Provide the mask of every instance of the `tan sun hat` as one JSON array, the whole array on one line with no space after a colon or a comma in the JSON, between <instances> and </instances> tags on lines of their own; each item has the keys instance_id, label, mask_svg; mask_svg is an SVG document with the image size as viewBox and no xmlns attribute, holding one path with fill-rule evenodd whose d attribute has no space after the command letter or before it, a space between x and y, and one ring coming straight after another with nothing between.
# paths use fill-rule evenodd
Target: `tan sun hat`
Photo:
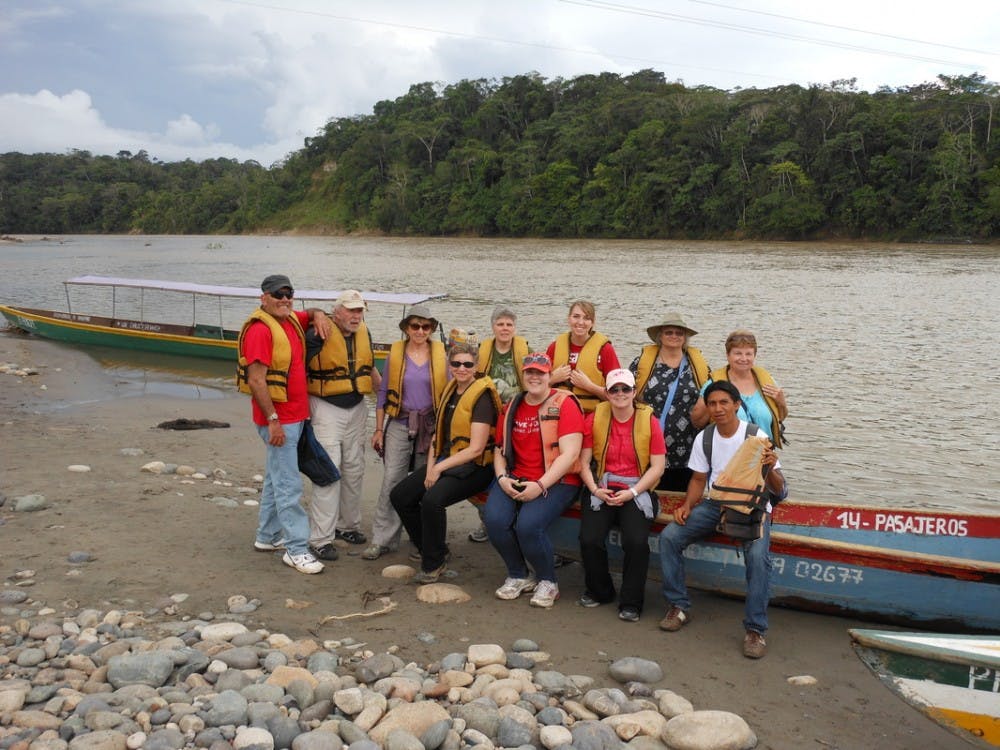
<instances>
[{"instance_id":1,"label":"tan sun hat","mask_svg":"<svg viewBox=\"0 0 1000 750\"><path fill-rule=\"evenodd\" d=\"M675 312L668 312L663 321L646 329L649 337L653 342L658 344L661 329L665 327L673 327L682 328L687 331L689 336L697 335L697 331L687 325L679 313Z\"/></svg>"}]
</instances>

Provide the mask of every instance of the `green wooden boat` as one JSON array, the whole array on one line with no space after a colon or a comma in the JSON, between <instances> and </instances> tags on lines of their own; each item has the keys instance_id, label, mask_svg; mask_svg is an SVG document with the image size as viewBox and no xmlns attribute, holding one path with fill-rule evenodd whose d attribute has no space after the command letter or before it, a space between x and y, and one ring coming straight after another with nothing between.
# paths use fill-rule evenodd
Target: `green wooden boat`
<instances>
[{"instance_id":1,"label":"green wooden boat","mask_svg":"<svg viewBox=\"0 0 1000 750\"><path fill-rule=\"evenodd\" d=\"M238 331L224 326L225 300L258 300L261 293L256 287L233 287L169 281L92 276L81 276L65 281L67 308L66 312L0 304L0 312L14 328L49 339L87 346L102 346L174 355L235 361ZM146 318L147 293L178 295L172 310L185 309L190 305L191 317L188 323L168 323ZM111 314L104 316L73 311L70 289L82 286L109 289L107 304ZM389 303L405 307L445 296L441 294L385 293L364 291L363 296L369 303ZM296 301L304 307L319 306L328 307L342 291L296 289ZM119 290L132 290L132 307L138 306L138 316L118 317ZM389 347L387 343L376 343L377 365L381 368Z\"/></svg>"},{"instance_id":2,"label":"green wooden boat","mask_svg":"<svg viewBox=\"0 0 1000 750\"><path fill-rule=\"evenodd\" d=\"M960 736L982 747L1000 747L1000 635L950 635L858 629L850 629L854 647L862 660L890 690L923 713Z\"/></svg>"}]
</instances>

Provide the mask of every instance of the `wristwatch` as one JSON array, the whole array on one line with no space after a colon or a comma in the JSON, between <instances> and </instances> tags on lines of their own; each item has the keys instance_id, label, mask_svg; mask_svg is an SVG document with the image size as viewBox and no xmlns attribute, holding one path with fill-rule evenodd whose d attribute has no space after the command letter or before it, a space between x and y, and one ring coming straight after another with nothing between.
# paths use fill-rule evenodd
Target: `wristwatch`
<instances>
[{"instance_id":1,"label":"wristwatch","mask_svg":"<svg viewBox=\"0 0 1000 750\"><path fill-rule=\"evenodd\" d=\"M268 417L268 421L271 422L278 422L279 420L279 416L277 412L272 412Z\"/></svg>"}]
</instances>

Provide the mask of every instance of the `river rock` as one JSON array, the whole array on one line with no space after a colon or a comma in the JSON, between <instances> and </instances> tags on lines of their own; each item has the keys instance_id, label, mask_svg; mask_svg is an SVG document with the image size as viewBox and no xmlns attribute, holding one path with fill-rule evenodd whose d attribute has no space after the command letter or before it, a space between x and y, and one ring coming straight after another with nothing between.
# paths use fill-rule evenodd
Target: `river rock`
<instances>
[{"instance_id":1,"label":"river rock","mask_svg":"<svg viewBox=\"0 0 1000 750\"><path fill-rule=\"evenodd\" d=\"M219 652L215 657L232 669L241 670L256 669L259 664L259 659L257 649L250 646L242 646L229 649Z\"/></svg>"},{"instance_id":2,"label":"river rock","mask_svg":"<svg viewBox=\"0 0 1000 750\"><path fill-rule=\"evenodd\" d=\"M245 723L247 714L248 702L241 694L231 690L225 690L212 700L210 708L202 716L207 726L219 727L230 724L237 725Z\"/></svg>"},{"instance_id":3,"label":"river rock","mask_svg":"<svg viewBox=\"0 0 1000 750\"><path fill-rule=\"evenodd\" d=\"M489 738L496 738L501 718L498 709L483 702L474 702L465 704L454 705L449 708L449 712L453 717L463 720L468 728L474 729Z\"/></svg>"},{"instance_id":4,"label":"river rock","mask_svg":"<svg viewBox=\"0 0 1000 750\"><path fill-rule=\"evenodd\" d=\"M431 724L420 737L420 742L426 750L437 750L445 741L451 728L451 719L442 719Z\"/></svg>"},{"instance_id":5,"label":"river rock","mask_svg":"<svg viewBox=\"0 0 1000 750\"><path fill-rule=\"evenodd\" d=\"M426 750L419 739L409 732L401 729L394 729L388 735L385 744L386 750Z\"/></svg>"},{"instance_id":6,"label":"river rock","mask_svg":"<svg viewBox=\"0 0 1000 750\"><path fill-rule=\"evenodd\" d=\"M266 727L273 739L274 747L281 749L290 748L295 738L303 732L297 721L289 716L279 715L266 721Z\"/></svg>"},{"instance_id":7,"label":"river rock","mask_svg":"<svg viewBox=\"0 0 1000 750\"><path fill-rule=\"evenodd\" d=\"M30 494L14 498L13 507L14 512L32 512L42 510L48 507L48 503L44 495L38 494Z\"/></svg>"},{"instance_id":8,"label":"river rock","mask_svg":"<svg viewBox=\"0 0 1000 750\"><path fill-rule=\"evenodd\" d=\"M358 688L350 688L337 691L333 696L333 700L338 709L347 715L352 716L360 713L364 706L362 691Z\"/></svg>"},{"instance_id":9,"label":"river rock","mask_svg":"<svg viewBox=\"0 0 1000 750\"><path fill-rule=\"evenodd\" d=\"M384 567L381 572L381 575L386 578L394 579L407 580L415 576L416 572L412 566L403 564L395 564Z\"/></svg>"},{"instance_id":10,"label":"river rock","mask_svg":"<svg viewBox=\"0 0 1000 750\"><path fill-rule=\"evenodd\" d=\"M800 675L787 678L788 683L795 686L810 686L815 685L819 682L816 678L810 675Z\"/></svg>"},{"instance_id":11,"label":"river rock","mask_svg":"<svg viewBox=\"0 0 1000 750\"><path fill-rule=\"evenodd\" d=\"M693 705L685 698L670 690L665 690L657 694L658 708L660 713L668 719L671 719L676 716L694 711Z\"/></svg>"},{"instance_id":12,"label":"river rock","mask_svg":"<svg viewBox=\"0 0 1000 750\"><path fill-rule=\"evenodd\" d=\"M163 474L166 468L166 464L161 461L153 461L145 464L141 467L140 471L143 472L155 474Z\"/></svg>"},{"instance_id":13,"label":"river rock","mask_svg":"<svg viewBox=\"0 0 1000 750\"><path fill-rule=\"evenodd\" d=\"M142 750L181 750L185 745L185 739L183 734L175 728L167 727L156 731L151 734L142 746Z\"/></svg>"},{"instance_id":14,"label":"river rock","mask_svg":"<svg viewBox=\"0 0 1000 750\"><path fill-rule=\"evenodd\" d=\"M421 737L434 723L449 719L449 713L437 703L432 701L421 701L417 703L402 703L389 711L369 732L370 739L377 743L384 745L390 733L396 729L404 730L415 737Z\"/></svg>"},{"instance_id":15,"label":"river rock","mask_svg":"<svg viewBox=\"0 0 1000 750\"><path fill-rule=\"evenodd\" d=\"M501 646L494 644L473 644L468 647L467 654L467 659L478 668L487 665L495 664L504 665L506 662L506 654L504 650Z\"/></svg>"},{"instance_id":16,"label":"river rock","mask_svg":"<svg viewBox=\"0 0 1000 750\"><path fill-rule=\"evenodd\" d=\"M113 730L104 730L76 736L70 741L68 746L69 750L127 750L127 735Z\"/></svg>"},{"instance_id":17,"label":"river rock","mask_svg":"<svg viewBox=\"0 0 1000 750\"><path fill-rule=\"evenodd\" d=\"M572 734L569 729L563 726L553 725L541 727L539 735L540 739L542 745L549 750L562 746L572 744L573 738Z\"/></svg>"},{"instance_id":18,"label":"river rock","mask_svg":"<svg viewBox=\"0 0 1000 750\"><path fill-rule=\"evenodd\" d=\"M611 727L598 721L581 721L574 724L570 729L573 740L573 746L579 750L621 750L623 744Z\"/></svg>"},{"instance_id":19,"label":"river rock","mask_svg":"<svg viewBox=\"0 0 1000 750\"><path fill-rule=\"evenodd\" d=\"M275 742L270 732L263 728L251 727L240 727L237 731L232 744L235 750L274 750L275 746Z\"/></svg>"},{"instance_id":20,"label":"river rock","mask_svg":"<svg viewBox=\"0 0 1000 750\"><path fill-rule=\"evenodd\" d=\"M625 713L607 717L601 721L612 727L621 739L628 741L640 734L657 738L661 736L666 726L668 720L657 711L645 710L633 713Z\"/></svg>"},{"instance_id":21,"label":"river rock","mask_svg":"<svg viewBox=\"0 0 1000 750\"><path fill-rule=\"evenodd\" d=\"M534 740L532 727L528 726L512 717L506 716L500 719L497 732L497 742L500 747L509 748L534 744Z\"/></svg>"},{"instance_id":22,"label":"river rock","mask_svg":"<svg viewBox=\"0 0 1000 750\"><path fill-rule=\"evenodd\" d=\"M307 681L310 685L314 687L318 684L318 680L306 669L300 667L286 666L277 666L266 680L266 684L277 685L285 689L293 680L300 679Z\"/></svg>"},{"instance_id":23,"label":"river rock","mask_svg":"<svg viewBox=\"0 0 1000 750\"><path fill-rule=\"evenodd\" d=\"M395 671L403 667L403 663L400 659L389 654L375 654L359 663L355 669L355 675L359 682L367 684L372 684L378 680L389 676Z\"/></svg>"},{"instance_id":24,"label":"river rock","mask_svg":"<svg viewBox=\"0 0 1000 750\"><path fill-rule=\"evenodd\" d=\"M334 732L318 728L318 729L298 735L292 743L291 750L343 750L344 747L343 740Z\"/></svg>"},{"instance_id":25,"label":"river rock","mask_svg":"<svg viewBox=\"0 0 1000 750\"><path fill-rule=\"evenodd\" d=\"M91 467L87 465L79 464L75 464L67 466L67 470L74 473L86 473L91 471Z\"/></svg>"},{"instance_id":26,"label":"river rock","mask_svg":"<svg viewBox=\"0 0 1000 750\"><path fill-rule=\"evenodd\" d=\"M136 654L120 654L111 658L108 663L108 670L107 679L116 689L126 685L140 684L158 687L164 685L174 668L173 659L169 653L155 651Z\"/></svg>"},{"instance_id":27,"label":"river rock","mask_svg":"<svg viewBox=\"0 0 1000 750\"><path fill-rule=\"evenodd\" d=\"M424 603L433 604L464 603L471 600L471 596L460 587L454 584L440 583L434 583L421 586L416 590L416 599Z\"/></svg>"},{"instance_id":28,"label":"river rock","mask_svg":"<svg viewBox=\"0 0 1000 750\"><path fill-rule=\"evenodd\" d=\"M659 664L653 661L637 657L626 657L614 661L609 668L609 674L616 680L622 683L633 681L648 683L658 682L663 679L663 671Z\"/></svg>"},{"instance_id":29,"label":"river rock","mask_svg":"<svg viewBox=\"0 0 1000 750\"><path fill-rule=\"evenodd\" d=\"M739 716L729 712L713 710L700 710L676 716L668 721L662 736L663 741L673 750L749 750L757 745L757 737L744 720Z\"/></svg>"}]
</instances>

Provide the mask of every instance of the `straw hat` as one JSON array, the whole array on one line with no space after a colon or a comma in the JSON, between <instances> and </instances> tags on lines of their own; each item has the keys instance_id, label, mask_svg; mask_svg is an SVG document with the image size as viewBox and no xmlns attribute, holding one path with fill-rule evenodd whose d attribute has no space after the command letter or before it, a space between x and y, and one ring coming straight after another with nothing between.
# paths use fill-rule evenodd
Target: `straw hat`
<instances>
[{"instance_id":1,"label":"straw hat","mask_svg":"<svg viewBox=\"0 0 1000 750\"><path fill-rule=\"evenodd\" d=\"M684 329L689 336L697 335L697 331L687 325L679 313L673 312L668 312L663 321L646 329L649 337L653 342L658 344L661 330L665 327L675 327Z\"/></svg>"}]
</instances>

